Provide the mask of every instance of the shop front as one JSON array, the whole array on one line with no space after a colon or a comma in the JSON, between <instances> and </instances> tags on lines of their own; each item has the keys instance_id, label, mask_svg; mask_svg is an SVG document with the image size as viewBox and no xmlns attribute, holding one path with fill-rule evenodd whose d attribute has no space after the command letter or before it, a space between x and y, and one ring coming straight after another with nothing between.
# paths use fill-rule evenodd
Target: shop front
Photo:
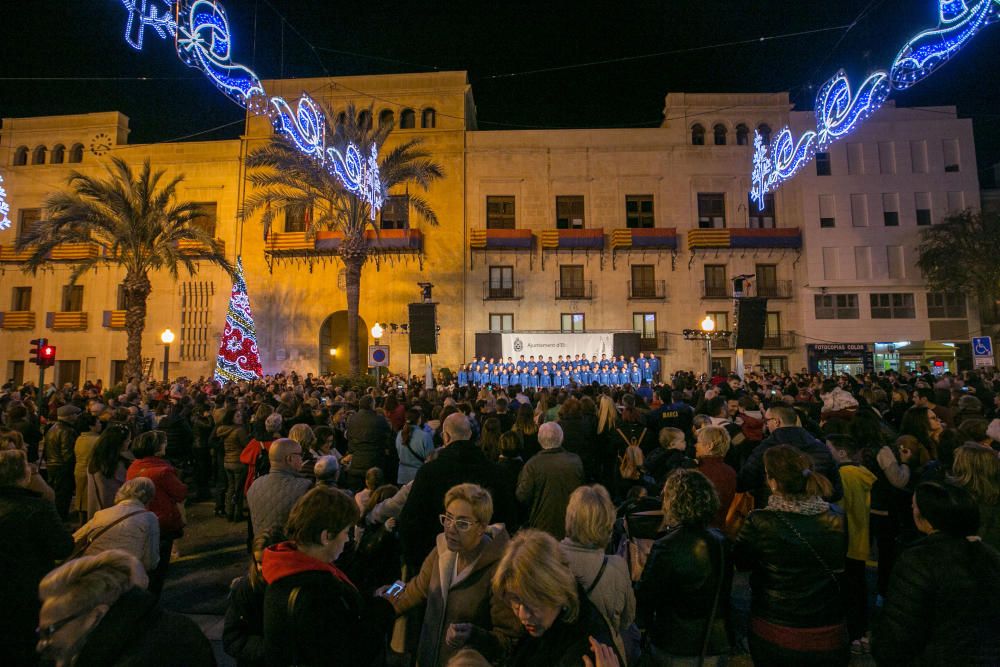
<instances>
[{"instance_id":1,"label":"shop front","mask_svg":"<svg viewBox=\"0 0 1000 667\"><path fill-rule=\"evenodd\" d=\"M874 371L874 345L867 343L821 343L806 345L808 369L813 373L821 373L827 376L843 374L857 375Z\"/></svg>"}]
</instances>

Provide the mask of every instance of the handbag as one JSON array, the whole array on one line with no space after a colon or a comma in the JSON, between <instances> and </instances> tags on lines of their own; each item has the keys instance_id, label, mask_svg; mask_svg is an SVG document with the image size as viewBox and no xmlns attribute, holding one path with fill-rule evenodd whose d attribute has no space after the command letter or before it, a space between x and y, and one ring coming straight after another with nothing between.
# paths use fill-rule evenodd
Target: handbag
<instances>
[{"instance_id":1,"label":"handbag","mask_svg":"<svg viewBox=\"0 0 1000 667\"><path fill-rule=\"evenodd\" d=\"M147 511L143 509L122 516L102 527L91 531L75 542L71 554L67 557L66 562L83 556L97 539L113 527L129 518Z\"/></svg>"}]
</instances>

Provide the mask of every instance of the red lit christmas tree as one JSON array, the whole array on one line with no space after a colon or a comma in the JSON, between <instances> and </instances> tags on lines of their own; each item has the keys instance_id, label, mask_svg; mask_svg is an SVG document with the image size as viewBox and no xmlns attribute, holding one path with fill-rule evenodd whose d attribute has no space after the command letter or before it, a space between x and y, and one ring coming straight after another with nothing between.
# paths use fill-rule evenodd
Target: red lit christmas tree
<instances>
[{"instance_id":1,"label":"red lit christmas tree","mask_svg":"<svg viewBox=\"0 0 1000 667\"><path fill-rule=\"evenodd\" d=\"M215 379L223 383L259 379L263 376L258 349L255 329L242 266L242 259L238 256L235 276L224 329L218 354Z\"/></svg>"}]
</instances>

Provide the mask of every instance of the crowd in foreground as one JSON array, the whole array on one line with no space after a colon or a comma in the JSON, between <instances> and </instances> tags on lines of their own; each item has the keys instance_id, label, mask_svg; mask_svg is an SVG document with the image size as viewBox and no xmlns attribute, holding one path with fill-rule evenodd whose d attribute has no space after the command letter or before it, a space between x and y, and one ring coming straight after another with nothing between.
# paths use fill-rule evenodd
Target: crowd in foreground
<instances>
[{"instance_id":1,"label":"crowd in foreground","mask_svg":"<svg viewBox=\"0 0 1000 667\"><path fill-rule=\"evenodd\" d=\"M885 665L1000 665L1000 374L933 375L924 370L835 377L757 372L708 378L678 371L666 381L609 387L597 381L552 388L442 383L434 390L392 376L373 388L292 373L224 387L210 381L71 387L4 387L0 436L0 595L7 613L0 630L0 665L214 665L211 645L192 621L158 603L190 502L214 502L216 515L247 526L248 571L232 584L222 643L239 665L583 665L719 665L747 651L755 665L845 665L862 653ZM739 605L738 573L749 573L750 608Z\"/></svg>"}]
</instances>

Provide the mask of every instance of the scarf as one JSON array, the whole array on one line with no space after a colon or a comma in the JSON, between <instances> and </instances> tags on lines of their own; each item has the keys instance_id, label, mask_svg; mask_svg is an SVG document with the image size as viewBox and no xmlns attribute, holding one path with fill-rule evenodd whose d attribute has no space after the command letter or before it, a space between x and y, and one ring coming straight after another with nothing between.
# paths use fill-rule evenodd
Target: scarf
<instances>
[{"instance_id":1,"label":"scarf","mask_svg":"<svg viewBox=\"0 0 1000 667\"><path fill-rule=\"evenodd\" d=\"M829 510L830 504L818 496L814 496L800 499L787 497L777 494L773 494L769 497L767 509L771 510L787 512L804 515L817 515L825 513Z\"/></svg>"}]
</instances>

